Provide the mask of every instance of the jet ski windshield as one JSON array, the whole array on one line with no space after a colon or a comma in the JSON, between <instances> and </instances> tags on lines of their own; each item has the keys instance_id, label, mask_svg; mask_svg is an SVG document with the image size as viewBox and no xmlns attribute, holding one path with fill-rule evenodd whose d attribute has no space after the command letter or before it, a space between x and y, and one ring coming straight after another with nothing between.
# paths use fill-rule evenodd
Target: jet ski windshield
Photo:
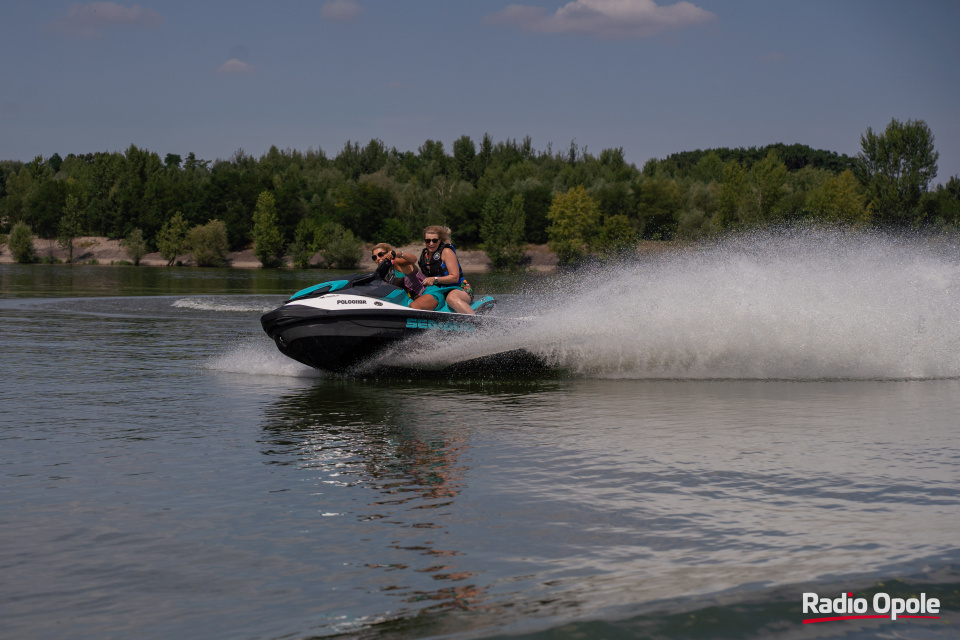
<instances>
[{"instance_id":1,"label":"jet ski windshield","mask_svg":"<svg viewBox=\"0 0 960 640\"><path fill-rule=\"evenodd\" d=\"M325 282L303 289L293 294L286 302L290 302L315 298L334 292L353 293L353 294L377 297L384 297L397 288L384 282L382 278L377 278L377 272L363 274L350 274L343 279ZM382 285L388 288L363 289L376 284Z\"/></svg>"}]
</instances>

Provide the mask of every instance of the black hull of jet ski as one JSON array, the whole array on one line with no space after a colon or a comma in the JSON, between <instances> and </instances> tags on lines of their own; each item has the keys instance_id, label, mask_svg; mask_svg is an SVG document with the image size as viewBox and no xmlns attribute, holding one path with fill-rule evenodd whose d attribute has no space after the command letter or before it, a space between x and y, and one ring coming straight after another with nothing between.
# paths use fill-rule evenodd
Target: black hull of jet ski
<instances>
[{"instance_id":1,"label":"black hull of jet ski","mask_svg":"<svg viewBox=\"0 0 960 640\"><path fill-rule=\"evenodd\" d=\"M405 313L386 310L368 313L349 311L325 311L312 308L289 305L263 315L261 321L264 330L275 342L281 353L310 367L333 372L343 372L390 346L428 331L444 334L469 333L476 331L485 319L469 315L415 311Z\"/></svg>"}]
</instances>

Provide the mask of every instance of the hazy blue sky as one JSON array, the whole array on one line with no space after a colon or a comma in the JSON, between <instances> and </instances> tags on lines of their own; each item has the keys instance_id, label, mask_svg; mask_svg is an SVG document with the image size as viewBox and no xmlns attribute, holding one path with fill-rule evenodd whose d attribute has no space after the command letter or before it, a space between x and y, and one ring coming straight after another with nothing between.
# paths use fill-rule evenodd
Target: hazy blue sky
<instances>
[{"instance_id":1,"label":"hazy blue sky","mask_svg":"<svg viewBox=\"0 0 960 640\"><path fill-rule=\"evenodd\" d=\"M882 130L891 119L924 119L933 131L940 156L938 183L960 172L960 1L806 0L801 2L696 0L674 4L647 0L580 0L576 2L481 0L194 1L141 0L141 4L3 0L0 16L0 158L30 160L33 156L123 149L132 143L162 154L194 152L203 159L228 158L238 147L258 156L270 147L321 148L333 157L349 138L364 143L375 137L402 150L415 150L428 138L442 140L449 152L453 140L465 133L477 140L487 131L495 139L532 137L535 149L566 149L572 139L595 154L608 147L622 147L632 163L696 148L795 142L855 155L866 127Z\"/></svg>"}]
</instances>

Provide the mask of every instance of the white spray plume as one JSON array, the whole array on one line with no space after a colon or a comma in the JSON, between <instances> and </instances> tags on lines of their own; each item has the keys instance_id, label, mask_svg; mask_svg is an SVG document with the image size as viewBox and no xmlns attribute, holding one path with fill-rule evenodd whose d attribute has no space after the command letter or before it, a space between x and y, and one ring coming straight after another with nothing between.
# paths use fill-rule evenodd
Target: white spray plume
<instances>
[{"instance_id":1,"label":"white spray plume","mask_svg":"<svg viewBox=\"0 0 960 640\"><path fill-rule=\"evenodd\" d=\"M635 262L583 269L560 278L547 290L526 295L520 313L526 318L502 329L432 345L423 342L409 354L398 348L390 357L392 365L433 367L521 347L572 373L593 377L722 379L907 379L960 377L960 249L950 240L809 229L748 234Z\"/></svg>"}]
</instances>

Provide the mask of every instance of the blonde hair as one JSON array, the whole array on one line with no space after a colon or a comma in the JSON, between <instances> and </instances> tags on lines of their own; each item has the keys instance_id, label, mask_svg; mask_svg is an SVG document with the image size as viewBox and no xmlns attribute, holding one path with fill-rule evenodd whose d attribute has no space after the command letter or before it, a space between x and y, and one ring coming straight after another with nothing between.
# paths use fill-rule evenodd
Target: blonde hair
<instances>
[{"instance_id":1,"label":"blonde hair","mask_svg":"<svg viewBox=\"0 0 960 640\"><path fill-rule=\"evenodd\" d=\"M423 232L425 234L429 233L433 234L437 234L442 243L449 244L450 242L451 229L447 227L439 225L432 225L426 227Z\"/></svg>"},{"instance_id":2,"label":"blonde hair","mask_svg":"<svg viewBox=\"0 0 960 640\"><path fill-rule=\"evenodd\" d=\"M390 244L386 243L378 243L371 248L371 253L375 254L378 250L382 250L386 252L394 251L394 248Z\"/></svg>"}]
</instances>

